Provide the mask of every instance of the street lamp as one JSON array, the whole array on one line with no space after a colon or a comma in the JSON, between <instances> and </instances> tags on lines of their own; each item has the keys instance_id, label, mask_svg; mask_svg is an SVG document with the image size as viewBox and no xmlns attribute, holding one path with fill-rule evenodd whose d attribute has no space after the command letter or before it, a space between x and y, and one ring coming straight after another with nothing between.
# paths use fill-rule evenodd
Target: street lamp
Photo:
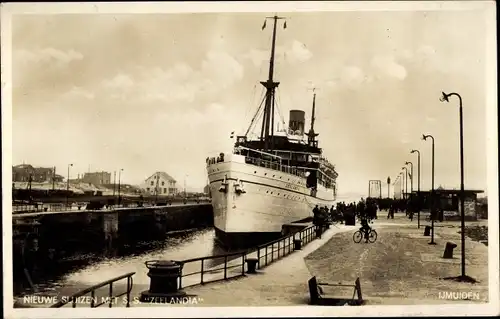
<instances>
[{"instance_id":1,"label":"street lamp","mask_svg":"<svg viewBox=\"0 0 500 319\"><path fill-rule=\"evenodd\" d=\"M73 164L68 164L67 173L67 185L66 202L66 207L70 206L69 205L69 180L70 168L71 166L72 168Z\"/></svg>"},{"instance_id":2,"label":"street lamp","mask_svg":"<svg viewBox=\"0 0 500 319\"><path fill-rule=\"evenodd\" d=\"M413 150L409 153L417 153L418 155L417 161L418 173L417 181L418 185L417 185L418 203L419 207L418 208L418 228L420 228L420 211L421 207L420 188L420 154L419 150Z\"/></svg>"},{"instance_id":3,"label":"street lamp","mask_svg":"<svg viewBox=\"0 0 500 319\"><path fill-rule=\"evenodd\" d=\"M121 201L120 194L120 190L121 176L121 172L124 170L122 169L119 170L118 186L118 205L119 205Z\"/></svg>"},{"instance_id":4,"label":"street lamp","mask_svg":"<svg viewBox=\"0 0 500 319\"><path fill-rule=\"evenodd\" d=\"M405 170L405 193L408 194L408 172L407 167L406 168L405 166L401 168Z\"/></svg>"},{"instance_id":5,"label":"street lamp","mask_svg":"<svg viewBox=\"0 0 500 319\"><path fill-rule=\"evenodd\" d=\"M403 172L400 172L399 177L400 175L400 190L401 194L400 199L404 199L404 179Z\"/></svg>"},{"instance_id":6,"label":"street lamp","mask_svg":"<svg viewBox=\"0 0 500 319\"><path fill-rule=\"evenodd\" d=\"M431 135L427 135L423 134L422 138L425 142L429 137L432 141L432 155L431 184L431 232L432 230L431 237L431 241L429 244L433 245L437 244L434 241L434 229L435 209L434 178L434 159L435 141L433 136Z\"/></svg>"},{"instance_id":7,"label":"street lamp","mask_svg":"<svg viewBox=\"0 0 500 319\"><path fill-rule=\"evenodd\" d=\"M442 92L442 96L440 99L441 102L449 102L449 97L456 96L459 100L459 110L460 144L460 168L461 182L460 197L461 219L461 276L457 278L459 281L474 282L476 281L465 274L465 210L464 203L465 199L464 180L464 158L463 135L463 115L462 100L461 96L457 93L452 92L448 94Z\"/></svg>"},{"instance_id":8,"label":"street lamp","mask_svg":"<svg viewBox=\"0 0 500 319\"><path fill-rule=\"evenodd\" d=\"M410 165L410 194L412 194L413 190L413 164L414 163L406 161L408 162L405 162L405 165Z\"/></svg>"},{"instance_id":9,"label":"street lamp","mask_svg":"<svg viewBox=\"0 0 500 319\"><path fill-rule=\"evenodd\" d=\"M158 197L159 187L159 183L160 175L158 171L156 178L155 195L155 204L157 207L158 203Z\"/></svg>"}]
</instances>

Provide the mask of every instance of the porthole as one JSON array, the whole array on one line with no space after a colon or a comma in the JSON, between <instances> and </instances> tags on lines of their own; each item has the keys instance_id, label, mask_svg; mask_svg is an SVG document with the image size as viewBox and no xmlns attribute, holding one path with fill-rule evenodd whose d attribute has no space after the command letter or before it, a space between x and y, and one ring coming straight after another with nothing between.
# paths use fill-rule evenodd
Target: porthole
<instances>
[{"instance_id":1,"label":"porthole","mask_svg":"<svg viewBox=\"0 0 500 319\"><path fill-rule=\"evenodd\" d=\"M275 176L276 175L271 176L274 178Z\"/></svg>"},{"instance_id":2,"label":"porthole","mask_svg":"<svg viewBox=\"0 0 500 319\"><path fill-rule=\"evenodd\" d=\"M273 192L270 193L273 194Z\"/></svg>"},{"instance_id":3,"label":"porthole","mask_svg":"<svg viewBox=\"0 0 500 319\"><path fill-rule=\"evenodd\" d=\"M267 174L268 173L263 174L266 176Z\"/></svg>"},{"instance_id":4,"label":"porthole","mask_svg":"<svg viewBox=\"0 0 500 319\"><path fill-rule=\"evenodd\" d=\"M269 191L266 191L266 193L269 193Z\"/></svg>"},{"instance_id":5,"label":"porthole","mask_svg":"<svg viewBox=\"0 0 500 319\"><path fill-rule=\"evenodd\" d=\"M254 175L255 174L258 172L254 171Z\"/></svg>"}]
</instances>

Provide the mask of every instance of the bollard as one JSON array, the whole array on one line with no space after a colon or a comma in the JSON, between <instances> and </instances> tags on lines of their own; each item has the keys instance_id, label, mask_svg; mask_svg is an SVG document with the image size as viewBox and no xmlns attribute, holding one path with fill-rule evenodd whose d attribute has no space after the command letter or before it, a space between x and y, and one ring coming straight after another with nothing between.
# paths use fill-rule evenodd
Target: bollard
<instances>
[{"instance_id":1,"label":"bollard","mask_svg":"<svg viewBox=\"0 0 500 319\"><path fill-rule=\"evenodd\" d=\"M174 261L164 260L157 260L153 261L148 261L145 263L149 271L147 275L150 277L150 289L141 293L140 302L147 302L168 303L172 298L184 296L186 294L178 289L178 280L182 273L182 269L181 265Z\"/></svg>"},{"instance_id":2,"label":"bollard","mask_svg":"<svg viewBox=\"0 0 500 319\"><path fill-rule=\"evenodd\" d=\"M443 253L443 258L448 259L452 259L453 257L453 249L457 247L457 245L456 244L451 242L447 242L445 248L444 255Z\"/></svg>"},{"instance_id":3,"label":"bollard","mask_svg":"<svg viewBox=\"0 0 500 319\"><path fill-rule=\"evenodd\" d=\"M424 236L430 236L431 228L431 226L425 226L424 232Z\"/></svg>"},{"instance_id":4,"label":"bollard","mask_svg":"<svg viewBox=\"0 0 500 319\"><path fill-rule=\"evenodd\" d=\"M256 273L256 266L258 262L258 259L256 258L247 258L245 261L247 265L247 273L252 274Z\"/></svg>"},{"instance_id":5,"label":"bollard","mask_svg":"<svg viewBox=\"0 0 500 319\"><path fill-rule=\"evenodd\" d=\"M298 239L295 239L293 240L294 244L294 250L301 250L302 240Z\"/></svg>"}]
</instances>

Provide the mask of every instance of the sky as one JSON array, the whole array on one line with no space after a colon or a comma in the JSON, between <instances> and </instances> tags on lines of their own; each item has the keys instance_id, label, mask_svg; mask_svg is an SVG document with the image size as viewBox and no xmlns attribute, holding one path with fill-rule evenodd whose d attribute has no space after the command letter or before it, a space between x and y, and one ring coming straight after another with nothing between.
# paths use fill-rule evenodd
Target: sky
<instances>
[{"instance_id":1,"label":"sky","mask_svg":"<svg viewBox=\"0 0 500 319\"><path fill-rule=\"evenodd\" d=\"M261 30L265 17L274 13L253 13L129 14L96 14L18 15L12 19L12 94L13 165L24 163L45 167L56 166L58 173L66 177L68 163L72 163L71 178L88 171L115 171L123 168L122 180L126 183L138 184L156 171L164 171L191 188L203 187L206 182L205 158L231 149L234 140L230 139L231 132L244 133L259 105L264 90L258 81L266 80L271 39L271 21ZM461 93L464 105L465 184L468 189L486 189L486 109L497 105L487 105L486 92L486 10L463 10L458 11L389 11L295 12L282 14L287 18L287 28L280 22L278 26L275 80L279 81L278 107L286 123L290 109L306 110L306 128L309 128L313 87L317 88L315 128L324 154L337 167L339 192L367 193L369 180L382 180L383 190L388 176L394 181L406 161L413 161L416 176L417 156L409 151L417 148L421 153L421 189L430 189L431 142L421 140L422 133L435 136L435 184L451 188L460 186L458 99L452 98L449 103L439 102L441 91Z\"/></svg>"}]
</instances>

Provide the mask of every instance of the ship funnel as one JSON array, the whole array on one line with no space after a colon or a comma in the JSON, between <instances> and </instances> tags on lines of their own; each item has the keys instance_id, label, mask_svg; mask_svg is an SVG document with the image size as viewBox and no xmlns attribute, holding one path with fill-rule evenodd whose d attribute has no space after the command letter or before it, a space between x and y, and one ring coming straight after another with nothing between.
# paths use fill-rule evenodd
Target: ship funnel
<instances>
[{"instance_id":1,"label":"ship funnel","mask_svg":"<svg viewBox=\"0 0 500 319\"><path fill-rule=\"evenodd\" d=\"M305 121L305 112L301 110L291 110L289 114L289 129L291 134L296 135L303 135L304 133Z\"/></svg>"}]
</instances>

